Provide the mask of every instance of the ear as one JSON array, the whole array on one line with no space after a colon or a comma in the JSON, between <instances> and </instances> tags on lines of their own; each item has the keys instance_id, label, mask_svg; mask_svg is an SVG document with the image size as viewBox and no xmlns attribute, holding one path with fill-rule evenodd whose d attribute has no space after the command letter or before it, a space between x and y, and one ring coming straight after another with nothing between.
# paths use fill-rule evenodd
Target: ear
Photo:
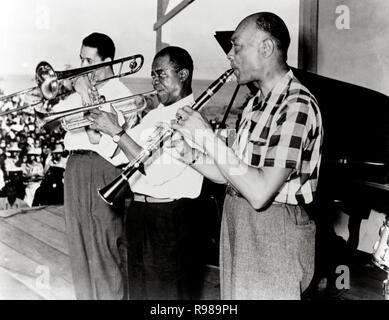
<instances>
[{"instance_id":1,"label":"ear","mask_svg":"<svg viewBox=\"0 0 389 320\"><path fill-rule=\"evenodd\" d=\"M261 52L263 56L263 57L268 58L274 53L275 47L275 43L272 38L267 37L269 38L265 38L262 42L261 48Z\"/></svg>"},{"instance_id":2,"label":"ear","mask_svg":"<svg viewBox=\"0 0 389 320\"><path fill-rule=\"evenodd\" d=\"M113 60L109 57L108 57L104 59L103 62L110 62Z\"/></svg>"},{"instance_id":3,"label":"ear","mask_svg":"<svg viewBox=\"0 0 389 320\"><path fill-rule=\"evenodd\" d=\"M185 68L181 70L178 73L179 77L181 82L185 82L188 79L189 75L189 70Z\"/></svg>"}]
</instances>

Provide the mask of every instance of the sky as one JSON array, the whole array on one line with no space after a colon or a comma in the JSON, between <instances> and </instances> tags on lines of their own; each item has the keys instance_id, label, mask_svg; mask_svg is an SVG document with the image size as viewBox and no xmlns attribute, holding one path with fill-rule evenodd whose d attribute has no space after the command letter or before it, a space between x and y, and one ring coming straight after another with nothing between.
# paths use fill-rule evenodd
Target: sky
<instances>
[{"instance_id":1,"label":"sky","mask_svg":"<svg viewBox=\"0 0 389 320\"><path fill-rule=\"evenodd\" d=\"M157 0L7 0L1 0L0 17L0 75L15 74L34 74L36 65L41 61L47 61L58 71L64 70L67 64L79 68L79 52L82 39L94 31L109 34L116 44L116 59L136 54L142 54L145 59L143 68L137 73L137 77L149 77L152 59L155 53L156 32L152 29L157 17ZM225 54L213 36L216 31L233 30L244 17L257 11L271 11L283 18L289 28L292 40L289 52L289 65L297 66L297 52L299 0L196 0L163 27L163 41L173 45L181 46L191 53L195 66L194 79L215 79L229 67ZM181 1L179 0L170 0L167 12Z\"/></svg>"}]
</instances>

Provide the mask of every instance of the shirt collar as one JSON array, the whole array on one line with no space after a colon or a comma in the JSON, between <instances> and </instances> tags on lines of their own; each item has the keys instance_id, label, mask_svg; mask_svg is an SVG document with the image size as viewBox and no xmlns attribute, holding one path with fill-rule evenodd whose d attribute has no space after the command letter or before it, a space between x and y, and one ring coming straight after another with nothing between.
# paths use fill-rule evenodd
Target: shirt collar
<instances>
[{"instance_id":1,"label":"shirt collar","mask_svg":"<svg viewBox=\"0 0 389 320\"><path fill-rule=\"evenodd\" d=\"M172 108L179 107L187 105L191 105L191 104L194 100L193 93L172 104L167 106L164 106L161 102L158 106L158 108Z\"/></svg>"},{"instance_id":2,"label":"shirt collar","mask_svg":"<svg viewBox=\"0 0 389 320\"><path fill-rule=\"evenodd\" d=\"M291 68L277 83L268 93L266 96L263 96L261 90L258 90L257 95L259 98L266 99L266 100L271 97L270 96L274 95L278 95L282 94L289 85L290 81L294 76L294 75Z\"/></svg>"}]
</instances>

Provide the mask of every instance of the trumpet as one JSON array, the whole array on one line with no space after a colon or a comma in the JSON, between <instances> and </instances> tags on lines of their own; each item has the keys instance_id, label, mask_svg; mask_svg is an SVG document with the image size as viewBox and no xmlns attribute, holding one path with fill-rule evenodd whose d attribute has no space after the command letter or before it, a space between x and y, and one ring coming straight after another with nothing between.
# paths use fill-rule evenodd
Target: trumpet
<instances>
[{"instance_id":1,"label":"trumpet","mask_svg":"<svg viewBox=\"0 0 389 320\"><path fill-rule=\"evenodd\" d=\"M27 108L39 104L45 100L52 100L60 95L61 87L63 87L64 81L62 80L71 80L77 77L83 76L96 71L98 69L119 64L119 69L117 74L100 80L95 83L97 84L116 78L123 77L137 72L143 67L144 58L142 55L138 54L111 61L86 67L78 68L62 71L55 71L49 63L45 61L40 62L37 66L35 72L35 81L37 86L0 97L0 102L9 100L21 96L39 96L40 101L33 104L29 104L25 106L2 112L0 112L0 116ZM74 89L68 89L67 94L72 93ZM128 62L128 67L124 67L126 62Z\"/></svg>"},{"instance_id":2,"label":"trumpet","mask_svg":"<svg viewBox=\"0 0 389 320\"><path fill-rule=\"evenodd\" d=\"M156 130L150 140L151 140L146 146L123 170L121 174L110 183L103 187L98 189L98 193L105 202L112 205L116 198L121 192L122 188L128 184L131 177L136 171L142 172L144 169L144 161L148 159L154 151L161 147L164 141L174 133L174 131L169 125L164 127L161 127ZM194 102L191 107L193 109L199 111L209 100L230 78L234 70L230 69L225 72L206 89Z\"/></svg>"},{"instance_id":3,"label":"trumpet","mask_svg":"<svg viewBox=\"0 0 389 320\"><path fill-rule=\"evenodd\" d=\"M63 111L55 112L43 112L35 110L36 123L39 128L46 127L50 129L62 123L63 128L68 131L73 130L90 125L91 121L84 117L84 112L99 108L105 105L110 105L117 112L121 112L125 118L133 114L142 112L147 106L147 98L156 94L156 90L146 92L102 102L101 102L86 106L78 107Z\"/></svg>"}]
</instances>

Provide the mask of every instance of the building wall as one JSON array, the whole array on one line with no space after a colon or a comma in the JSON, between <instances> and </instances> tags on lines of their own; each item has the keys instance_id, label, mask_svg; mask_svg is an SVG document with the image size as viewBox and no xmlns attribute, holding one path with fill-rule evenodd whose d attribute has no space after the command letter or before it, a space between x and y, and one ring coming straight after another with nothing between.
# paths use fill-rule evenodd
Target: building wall
<instances>
[{"instance_id":1,"label":"building wall","mask_svg":"<svg viewBox=\"0 0 389 320\"><path fill-rule=\"evenodd\" d=\"M389 1L385 0L319 0L318 19L318 45L317 72L322 75L363 86L389 95Z\"/></svg>"}]
</instances>

